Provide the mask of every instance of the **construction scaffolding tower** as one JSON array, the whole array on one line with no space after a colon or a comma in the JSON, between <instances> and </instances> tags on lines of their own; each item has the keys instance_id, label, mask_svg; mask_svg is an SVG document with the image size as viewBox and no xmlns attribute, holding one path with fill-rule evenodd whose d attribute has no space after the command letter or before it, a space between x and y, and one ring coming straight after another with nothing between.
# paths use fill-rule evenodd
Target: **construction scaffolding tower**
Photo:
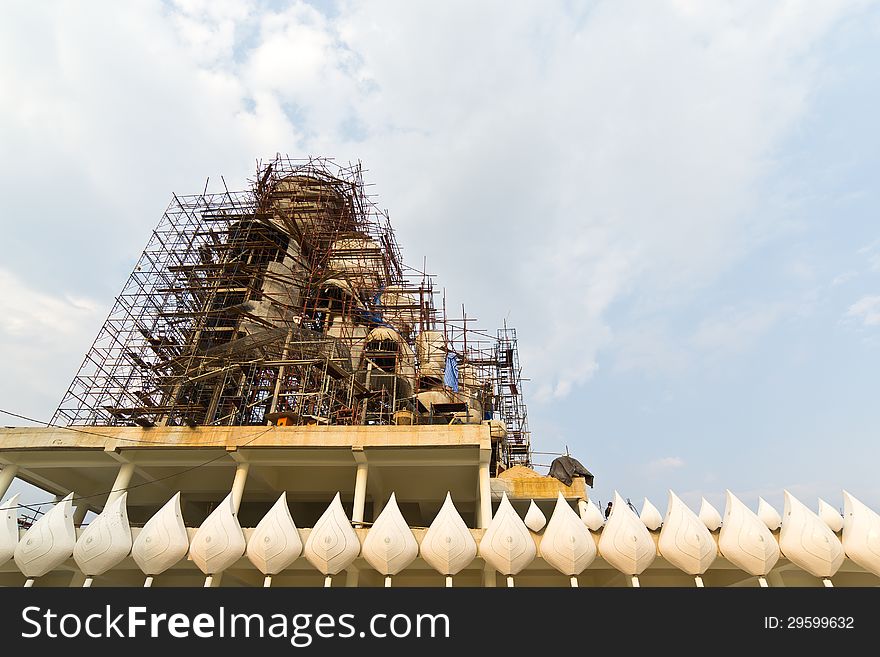
<instances>
[{"instance_id":1,"label":"construction scaffolding tower","mask_svg":"<svg viewBox=\"0 0 880 657\"><path fill-rule=\"evenodd\" d=\"M493 421L507 427L497 445L500 464L529 464L529 438L514 329L505 327L494 337L468 328L466 316L460 326L435 309L433 276L404 265L387 215L366 192L361 164L342 166L327 158L297 160L280 155L259 168L249 190L188 196L174 196L53 417L56 424L142 426L474 423Z\"/></svg>"}]
</instances>

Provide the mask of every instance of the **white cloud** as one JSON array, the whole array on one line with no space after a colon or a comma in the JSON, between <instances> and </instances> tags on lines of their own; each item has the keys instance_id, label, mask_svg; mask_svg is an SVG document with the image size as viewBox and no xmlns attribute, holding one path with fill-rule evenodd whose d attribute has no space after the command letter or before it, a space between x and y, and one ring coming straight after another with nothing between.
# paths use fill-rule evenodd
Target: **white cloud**
<instances>
[{"instance_id":1,"label":"white cloud","mask_svg":"<svg viewBox=\"0 0 880 657\"><path fill-rule=\"evenodd\" d=\"M857 277L859 275L854 271L848 271L842 273L838 275L832 280L831 285L833 287L843 284Z\"/></svg>"},{"instance_id":2,"label":"white cloud","mask_svg":"<svg viewBox=\"0 0 880 657\"><path fill-rule=\"evenodd\" d=\"M663 327L646 322L638 326L628 327L620 334L615 336L613 345L615 357L614 366L617 371L624 372L636 371L648 373L663 373L667 375L683 372L693 364L693 350L688 348Z\"/></svg>"},{"instance_id":3,"label":"white cloud","mask_svg":"<svg viewBox=\"0 0 880 657\"><path fill-rule=\"evenodd\" d=\"M692 338L693 345L710 354L738 353L748 349L783 317L786 308L785 304L767 304L769 305L742 307L732 307L726 308L716 315L703 320L698 326Z\"/></svg>"},{"instance_id":4,"label":"white cloud","mask_svg":"<svg viewBox=\"0 0 880 657\"><path fill-rule=\"evenodd\" d=\"M858 300L849 307L846 313L846 317L853 318L861 321L864 326L875 326L880 325L880 295L867 295Z\"/></svg>"},{"instance_id":5,"label":"white cloud","mask_svg":"<svg viewBox=\"0 0 880 657\"><path fill-rule=\"evenodd\" d=\"M654 472L680 468L684 466L685 464L684 460L680 457L676 456L666 456L647 463L647 468Z\"/></svg>"},{"instance_id":6,"label":"white cloud","mask_svg":"<svg viewBox=\"0 0 880 657\"><path fill-rule=\"evenodd\" d=\"M98 306L94 301L66 296L55 296L32 289L10 272L0 269L0 336L33 338L59 336L64 337L77 333L81 328L83 320L95 316Z\"/></svg>"},{"instance_id":7,"label":"white cloud","mask_svg":"<svg viewBox=\"0 0 880 657\"><path fill-rule=\"evenodd\" d=\"M880 271L880 240L874 240L874 241L859 249L858 249L857 253L865 258L867 262L869 270L873 272Z\"/></svg>"},{"instance_id":8,"label":"white cloud","mask_svg":"<svg viewBox=\"0 0 880 657\"><path fill-rule=\"evenodd\" d=\"M0 398L5 409L42 419L48 419L66 387L65 379L69 380L95 335L106 312L106 308L89 299L71 297L64 294L54 295L35 289L8 271L0 269L0 359L5 375L0 378Z\"/></svg>"}]
</instances>

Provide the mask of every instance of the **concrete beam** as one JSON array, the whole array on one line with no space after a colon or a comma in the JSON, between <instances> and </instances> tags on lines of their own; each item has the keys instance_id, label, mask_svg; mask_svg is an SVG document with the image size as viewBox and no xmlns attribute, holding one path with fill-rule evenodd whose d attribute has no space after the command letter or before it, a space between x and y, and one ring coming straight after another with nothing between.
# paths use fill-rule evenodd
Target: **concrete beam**
<instances>
[{"instance_id":1,"label":"concrete beam","mask_svg":"<svg viewBox=\"0 0 880 657\"><path fill-rule=\"evenodd\" d=\"M329 426L313 427L218 426L180 427L98 427L90 427L88 433L73 431L60 427L21 427L0 429L0 451L22 449L95 448L103 450L127 449L149 451L154 449L207 448L236 449L240 446L257 447L349 447L353 445L395 447L403 445L426 447L432 446L475 444L491 450L491 436L488 424L474 425Z\"/></svg>"}]
</instances>

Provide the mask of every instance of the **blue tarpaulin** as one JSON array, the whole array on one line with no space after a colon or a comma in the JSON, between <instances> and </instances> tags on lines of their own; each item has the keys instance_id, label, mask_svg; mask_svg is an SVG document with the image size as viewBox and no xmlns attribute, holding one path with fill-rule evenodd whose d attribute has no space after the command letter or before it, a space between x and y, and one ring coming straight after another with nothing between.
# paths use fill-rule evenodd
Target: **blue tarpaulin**
<instances>
[{"instance_id":1,"label":"blue tarpaulin","mask_svg":"<svg viewBox=\"0 0 880 657\"><path fill-rule=\"evenodd\" d=\"M458 380L459 376L457 357L455 353L448 353L446 357L444 380L444 384L456 392L459 390Z\"/></svg>"}]
</instances>

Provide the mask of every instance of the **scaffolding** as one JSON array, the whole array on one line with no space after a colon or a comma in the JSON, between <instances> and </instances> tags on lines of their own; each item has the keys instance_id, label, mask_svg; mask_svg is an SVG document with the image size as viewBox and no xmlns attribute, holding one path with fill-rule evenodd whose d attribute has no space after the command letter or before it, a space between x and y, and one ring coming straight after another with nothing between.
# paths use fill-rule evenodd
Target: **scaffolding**
<instances>
[{"instance_id":1,"label":"scaffolding","mask_svg":"<svg viewBox=\"0 0 880 657\"><path fill-rule=\"evenodd\" d=\"M259 167L248 191L173 197L52 419L55 424L152 426L467 423L493 421L508 430L498 432L496 461L503 465L530 464L529 438L514 329L503 328L494 337L468 327L472 319L450 320L434 306L434 276L404 265L386 212L366 192L361 163L342 166L328 158L293 159L280 155Z\"/></svg>"}]
</instances>

